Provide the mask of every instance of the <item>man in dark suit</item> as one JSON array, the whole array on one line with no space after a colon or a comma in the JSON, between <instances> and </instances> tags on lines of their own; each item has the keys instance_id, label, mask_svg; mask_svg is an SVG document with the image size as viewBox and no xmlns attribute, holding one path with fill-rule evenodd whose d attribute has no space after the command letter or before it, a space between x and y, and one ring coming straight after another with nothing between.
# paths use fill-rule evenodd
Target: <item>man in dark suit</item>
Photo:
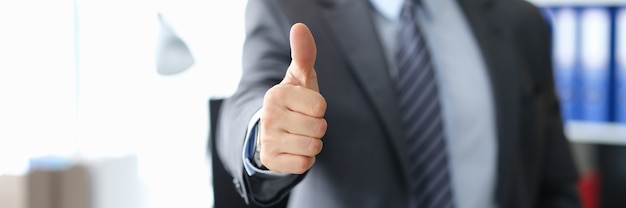
<instances>
[{"instance_id":1,"label":"man in dark suit","mask_svg":"<svg viewBox=\"0 0 626 208\"><path fill-rule=\"evenodd\" d=\"M217 137L218 153L233 178L234 185L247 202L262 205L275 204L289 194L289 207L524 207L580 207L576 187L577 175L563 130L558 101L554 91L550 51L551 44L549 27L536 7L522 0L256 0L248 2L246 14L246 40L243 57L243 75L236 93L225 101Z\"/></svg>"}]
</instances>

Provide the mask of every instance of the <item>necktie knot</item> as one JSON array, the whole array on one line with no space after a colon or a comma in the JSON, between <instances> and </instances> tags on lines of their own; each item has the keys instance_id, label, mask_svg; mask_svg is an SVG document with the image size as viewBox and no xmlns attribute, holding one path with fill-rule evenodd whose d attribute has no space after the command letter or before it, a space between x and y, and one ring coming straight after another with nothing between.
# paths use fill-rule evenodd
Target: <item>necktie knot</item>
<instances>
[{"instance_id":1,"label":"necktie knot","mask_svg":"<svg viewBox=\"0 0 626 208\"><path fill-rule=\"evenodd\" d=\"M421 0L405 0L401 11L401 16L404 17L409 17L413 18L415 9L422 5L422 4Z\"/></svg>"}]
</instances>

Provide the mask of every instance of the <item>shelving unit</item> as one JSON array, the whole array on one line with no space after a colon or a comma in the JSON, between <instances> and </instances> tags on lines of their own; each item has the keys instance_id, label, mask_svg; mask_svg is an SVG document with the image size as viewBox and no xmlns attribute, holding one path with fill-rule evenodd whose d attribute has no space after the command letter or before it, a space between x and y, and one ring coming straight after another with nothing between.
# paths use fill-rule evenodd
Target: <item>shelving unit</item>
<instances>
[{"instance_id":1,"label":"shelving unit","mask_svg":"<svg viewBox=\"0 0 626 208\"><path fill-rule=\"evenodd\" d=\"M567 121L565 124L566 135L572 143L581 144L598 144L619 145L626 146L626 124L611 123L603 122L571 121ZM555 6L626 6L626 0L526 0L540 7Z\"/></svg>"},{"instance_id":2,"label":"shelving unit","mask_svg":"<svg viewBox=\"0 0 626 208\"><path fill-rule=\"evenodd\" d=\"M539 6L568 5L585 5L589 6L596 5L600 6L615 5L626 5L626 0L527 0Z\"/></svg>"},{"instance_id":3,"label":"shelving unit","mask_svg":"<svg viewBox=\"0 0 626 208\"><path fill-rule=\"evenodd\" d=\"M610 123L593 122L573 121L567 121L565 127L566 135L571 142L577 143L598 144L621 145L626 145L626 124Z\"/></svg>"}]
</instances>

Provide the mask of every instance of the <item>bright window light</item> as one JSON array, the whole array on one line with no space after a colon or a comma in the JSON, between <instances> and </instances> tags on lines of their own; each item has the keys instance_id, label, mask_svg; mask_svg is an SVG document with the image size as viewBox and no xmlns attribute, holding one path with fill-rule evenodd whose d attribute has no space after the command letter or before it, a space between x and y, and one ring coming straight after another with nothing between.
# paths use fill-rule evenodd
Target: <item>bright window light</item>
<instances>
[{"instance_id":1,"label":"bright window light","mask_svg":"<svg viewBox=\"0 0 626 208\"><path fill-rule=\"evenodd\" d=\"M28 158L44 155L69 155L75 151L76 131L76 82L74 24L74 13L73 0L60 0L58 1L0 1L0 25L2 25L2 38L0 38L0 57L4 57L0 63L0 94L1 98L0 107L0 172L19 173L26 171Z\"/></svg>"}]
</instances>

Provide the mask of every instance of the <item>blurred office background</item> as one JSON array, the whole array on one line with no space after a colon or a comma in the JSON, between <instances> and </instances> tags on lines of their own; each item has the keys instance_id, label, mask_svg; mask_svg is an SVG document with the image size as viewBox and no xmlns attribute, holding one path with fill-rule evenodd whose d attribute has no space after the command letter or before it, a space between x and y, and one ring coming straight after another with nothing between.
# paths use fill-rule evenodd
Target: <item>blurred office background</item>
<instances>
[{"instance_id":1,"label":"blurred office background","mask_svg":"<svg viewBox=\"0 0 626 208\"><path fill-rule=\"evenodd\" d=\"M0 1L0 138L0 208L72 208L77 207L112 208L211 207L213 203L210 162L206 152L209 121L207 104L210 99L227 97L235 90L239 74L245 0L213 1L173 0L113 0L105 1L83 0L26 0L22 1ZM554 32L555 79L563 106L568 138L571 142L581 174L579 186L586 208L605 207L626 207L626 199L619 194L626 193L626 118L626 106L626 95L620 88L626 69L626 0L529 0L541 7ZM586 104L583 97L594 98Z\"/></svg>"},{"instance_id":2,"label":"blurred office background","mask_svg":"<svg viewBox=\"0 0 626 208\"><path fill-rule=\"evenodd\" d=\"M626 1L572 1L560 0L556 1L534 1L541 6L546 19L551 23L553 35L553 55L556 89L560 99L568 139L572 142L581 175L579 187L584 207L626 207L626 199L622 196L626 191L626 140Z\"/></svg>"},{"instance_id":3,"label":"blurred office background","mask_svg":"<svg viewBox=\"0 0 626 208\"><path fill-rule=\"evenodd\" d=\"M240 54L243 37L243 18L244 0L212 1L172 0L110 0L106 1L84 0L27 0L23 1L0 1L0 138L0 208L21 208L26 206L28 201L36 200L40 207L69 207L58 193L48 198L37 192L33 197L24 184L33 180L41 184L34 188L55 190L64 188L50 187L66 182L80 192L82 184L71 184L72 179L63 181L57 173L28 175L32 172L65 171L77 164L85 167L68 174L90 174L87 186L93 192L87 202L98 208L129 208L210 207L213 201L209 160L206 153L209 120L207 104L210 97L225 97L234 91L239 77Z\"/></svg>"}]
</instances>

